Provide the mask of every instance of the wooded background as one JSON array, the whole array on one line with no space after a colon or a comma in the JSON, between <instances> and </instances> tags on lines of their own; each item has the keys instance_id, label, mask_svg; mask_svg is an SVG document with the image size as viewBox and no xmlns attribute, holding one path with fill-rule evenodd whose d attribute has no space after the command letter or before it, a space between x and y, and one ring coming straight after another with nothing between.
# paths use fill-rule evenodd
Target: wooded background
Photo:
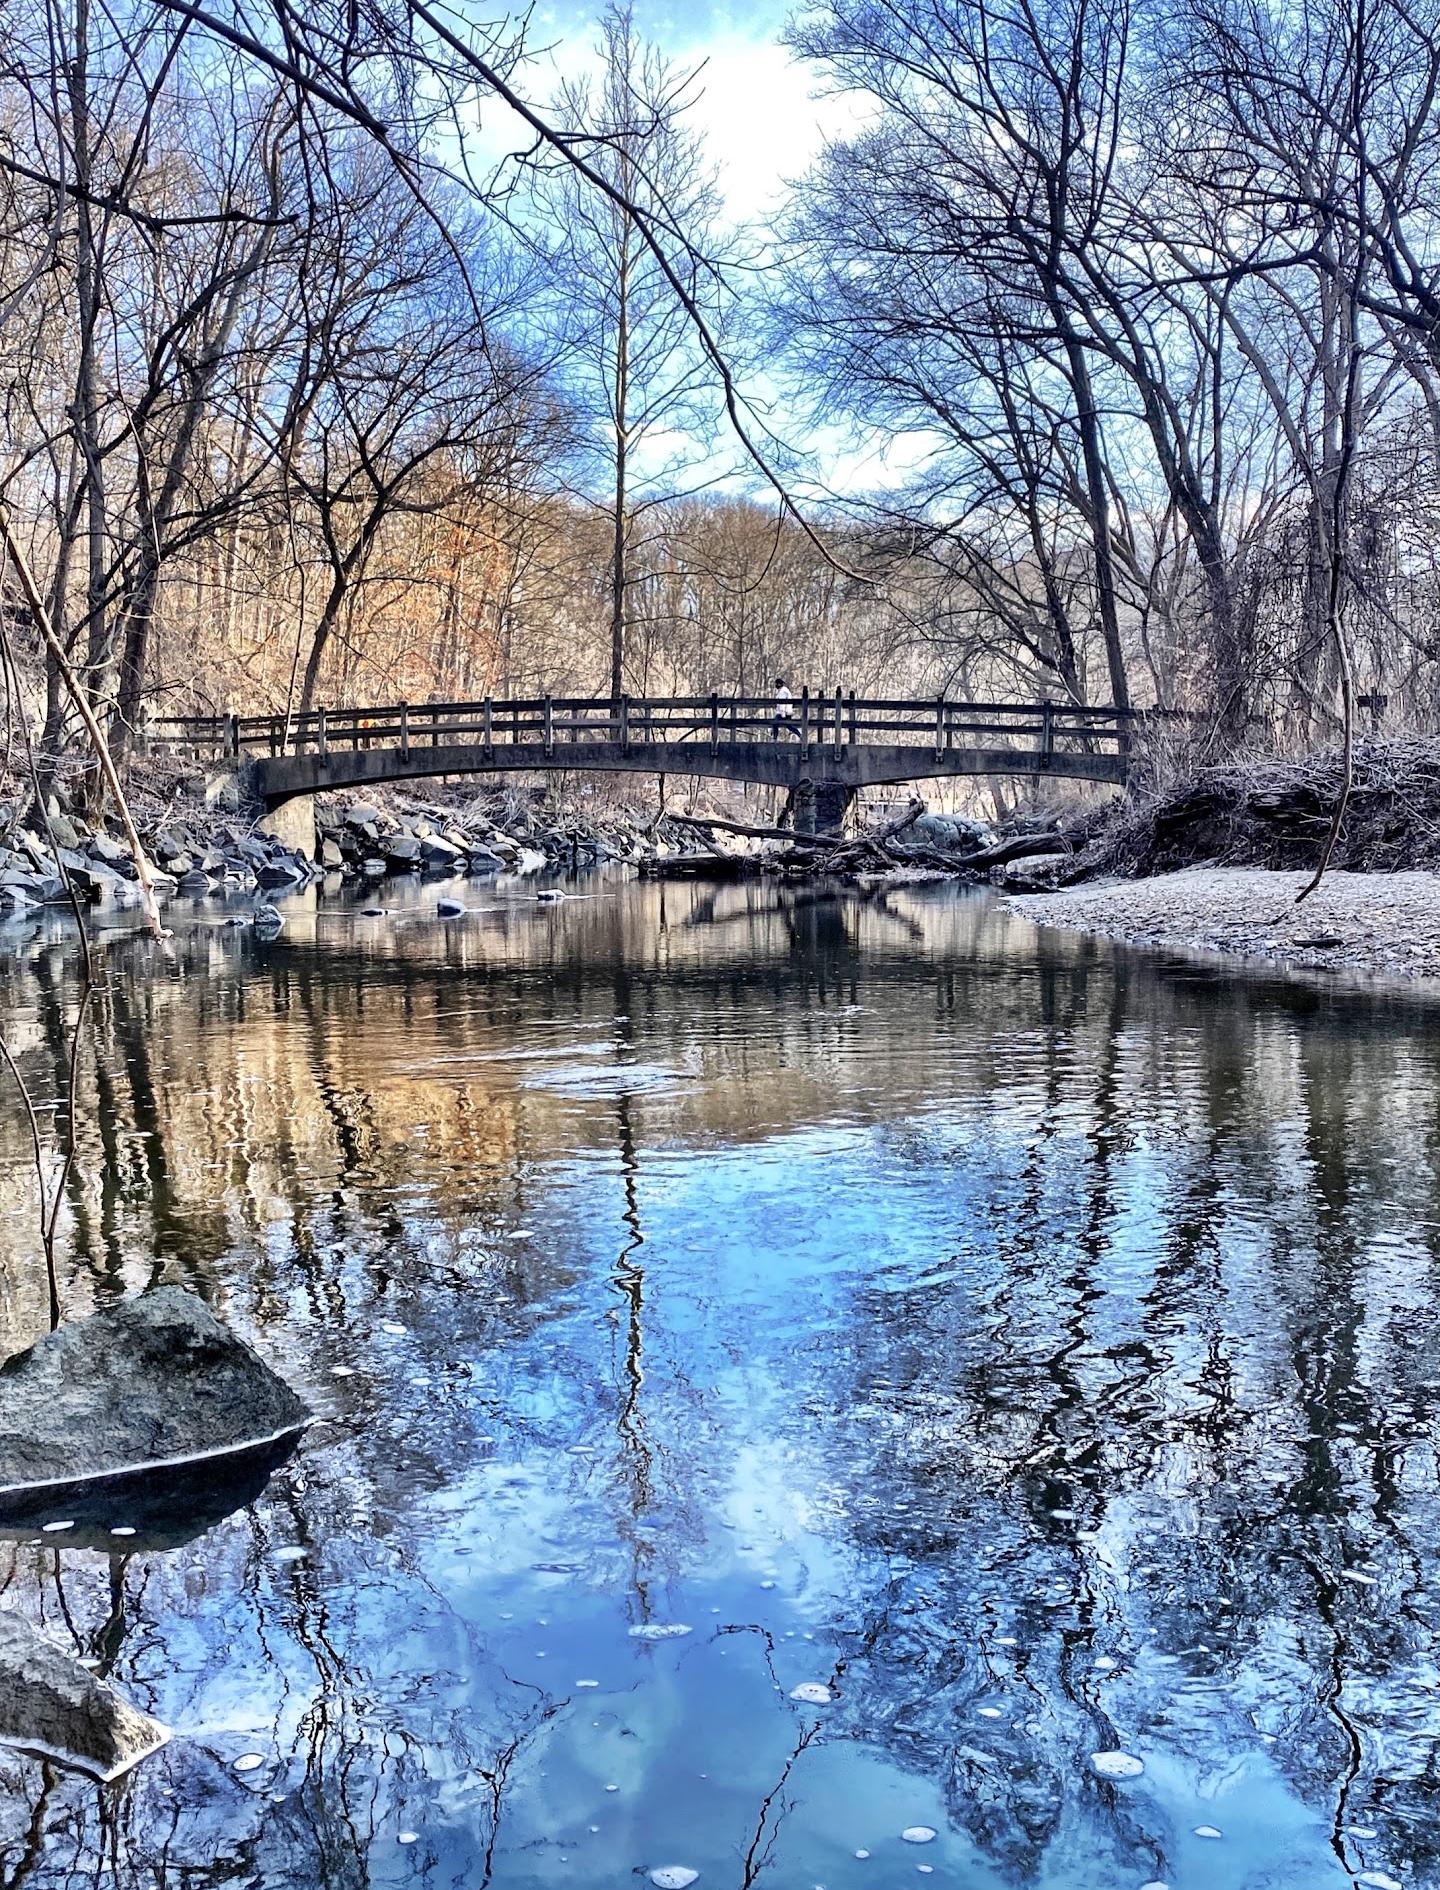
<instances>
[{"instance_id":1,"label":"wooded background","mask_svg":"<svg viewBox=\"0 0 1440 1890\"><path fill-rule=\"evenodd\" d=\"M122 759L153 714L514 693L764 691L771 682L1142 704L1185 710L1219 743L1300 747L1334 732L1348 669L1361 721L1433 729L1439 700L1440 308L1437 0L1166 0L828 0L799 14L790 39L822 83L856 95L855 132L829 145L767 229L730 228L694 122L699 76L673 69L623 9L597 21L595 78L544 98L521 30L380 0L339 12L170 0L18 0L7 15L0 102L0 501L61 643ZM7 687L31 718L48 767L76 742L76 718L22 592L6 587ZM845 476L880 440L892 461L870 491Z\"/></svg>"}]
</instances>

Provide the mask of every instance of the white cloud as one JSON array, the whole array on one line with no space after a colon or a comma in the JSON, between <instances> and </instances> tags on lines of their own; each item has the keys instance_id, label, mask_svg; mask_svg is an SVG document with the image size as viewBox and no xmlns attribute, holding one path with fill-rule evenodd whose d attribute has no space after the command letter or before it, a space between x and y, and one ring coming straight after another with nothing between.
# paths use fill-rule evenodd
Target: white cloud
<instances>
[{"instance_id":1,"label":"white cloud","mask_svg":"<svg viewBox=\"0 0 1440 1890\"><path fill-rule=\"evenodd\" d=\"M728 215L735 222L756 223L770 219L783 201L786 181L800 176L818 153L825 137L839 135L858 124L857 107L849 101L819 94L815 68L795 60L780 40L786 9L765 1L745 7L649 6L642 0L635 7L636 28L681 70L702 67L691 121L704 137L709 158L716 165ZM536 104L545 102L562 82L596 73L597 12L566 4L542 9L531 20L530 43L543 50L517 75L520 87ZM487 115L485 143L500 151L520 142L516 123L497 111Z\"/></svg>"}]
</instances>

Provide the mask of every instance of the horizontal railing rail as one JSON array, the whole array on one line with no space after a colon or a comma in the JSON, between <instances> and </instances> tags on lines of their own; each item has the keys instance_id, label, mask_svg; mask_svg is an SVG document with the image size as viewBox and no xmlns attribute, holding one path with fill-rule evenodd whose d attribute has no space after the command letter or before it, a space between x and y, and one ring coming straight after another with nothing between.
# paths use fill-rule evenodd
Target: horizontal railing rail
<instances>
[{"instance_id":1,"label":"horizontal railing rail","mask_svg":"<svg viewBox=\"0 0 1440 1890\"><path fill-rule=\"evenodd\" d=\"M396 744L403 751L452 745L539 748L549 758L599 742L640 749L696 743L779 742L808 750L873 745L932 746L937 756L982 737L1020 740L1040 755L1125 747L1135 712L1104 705L862 697L842 689L806 690L781 712L772 696L722 696L589 698L551 697L318 708L289 714L165 716L150 722L151 739L169 745L275 758Z\"/></svg>"}]
</instances>

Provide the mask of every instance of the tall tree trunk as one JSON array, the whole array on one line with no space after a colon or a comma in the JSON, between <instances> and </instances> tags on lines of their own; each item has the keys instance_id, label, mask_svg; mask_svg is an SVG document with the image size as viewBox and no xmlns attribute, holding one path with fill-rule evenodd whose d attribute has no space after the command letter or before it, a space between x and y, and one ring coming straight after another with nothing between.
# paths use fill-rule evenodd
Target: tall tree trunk
<instances>
[{"instance_id":1,"label":"tall tree trunk","mask_svg":"<svg viewBox=\"0 0 1440 1890\"><path fill-rule=\"evenodd\" d=\"M1128 680L1118 620L1118 610L1111 539L1110 510L1098 411L1085 351L1067 316L1062 316L1062 329L1077 407L1077 418L1091 519L1097 607L1105 650L1112 706L1123 710L1130 707Z\"/></svg>"},{"instance_id":2,"label":"tall tree trunk","mask_svg":"<svg viewBox=\"0 0 1440 1890\"><path fill-rule=\"evenodd\" d=\"M628 595L628 445L630 234L627 218L623 232L617 281L617 323L613 399L615 434L613 544L612 557L610 691L612 704L619 705L624 689Z\"/></svg>"},{"instance_id":3,"label":"tall tree trunk","mask_svg":"<svg viewBox=\"0 0 1440 1890\"><path fill-rule=\"evenodd\" d=\"M92 170L88 54L89 0L76 0L74 51L66 74L75 186L76 224L76 295L79 326L74 420L77 446L84 465L86 553L85 669L82 680L92 710L98 706L106 690L112 652L106 597L106 505L99 432L99 401L96 357L99 316L99 287L94 220L90 201ZM87 781L86 801L94 803L100 789L99 772L92 769Z\"/></svg>"}]
</instances>

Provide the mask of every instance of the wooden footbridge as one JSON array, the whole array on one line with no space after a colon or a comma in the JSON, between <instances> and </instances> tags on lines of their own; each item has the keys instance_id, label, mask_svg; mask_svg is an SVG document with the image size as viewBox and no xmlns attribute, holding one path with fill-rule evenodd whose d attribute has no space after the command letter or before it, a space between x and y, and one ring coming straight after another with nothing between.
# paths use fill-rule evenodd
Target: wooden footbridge
<instances>
[{"instance_id":1,"label":"wooden footbridge","mask_svg":"<svg viewBox=\"0 0 1440 1890\"><path fill-rule=\"evenodd\" d=\"M429 776L568 770L672 773L779 785L842 789L959 775L1051 776L1120 784L1126 776L1131 718L1129 711L1069 704L869 699L839 690L816 692L805 689L784 722L777 722L773 697L551 698L325 708L289 715L186 716L156 719L150 727L151 741L245 764L251 794L273 809L298 796Z\"/></svg>"}]
</instances>

